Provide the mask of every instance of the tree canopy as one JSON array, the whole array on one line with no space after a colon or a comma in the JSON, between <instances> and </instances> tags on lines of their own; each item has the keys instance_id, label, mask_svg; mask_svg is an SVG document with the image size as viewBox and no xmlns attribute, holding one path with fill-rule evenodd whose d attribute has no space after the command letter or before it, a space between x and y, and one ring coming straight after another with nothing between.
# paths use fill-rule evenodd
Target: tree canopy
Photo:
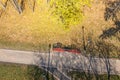
<instances>
[{"instance_id":1,"label":"tree canopy","mask_svg":"<svg viewBox=\"0 0 120 80\"><path fill-rule=\"evenodd\" d=\"M87 6L91 6L90 5L91 0L52 0L50 1L50 5L53 9L54 7L53 13L57 18L58 16L58 20L62 22L65 27L67 27L78 24L80 23L84 16L83 13L83 7L87 5Z\"/></svg>"}]
</instances>

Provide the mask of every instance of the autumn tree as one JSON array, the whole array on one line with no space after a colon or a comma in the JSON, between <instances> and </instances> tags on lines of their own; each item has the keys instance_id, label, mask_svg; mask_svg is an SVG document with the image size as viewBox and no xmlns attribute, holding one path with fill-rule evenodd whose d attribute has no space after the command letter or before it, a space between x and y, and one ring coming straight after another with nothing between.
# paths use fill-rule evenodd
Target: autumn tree
<instances>
[{"instance_id":1,"label":"autumn tree","mask_svg":"<svg viewBox=\"0 0 120 80\"><path fill-rule=\"evenodd\" d=\"M57 17L60 22L62 22L65 27L67 27L78 24L80 23L84 16L83 13L83 7L86 6L90 6L91 0L52 0L50 1L50 5L54 10L53 11L53 15Z\"/></svg>"}]
</instances>

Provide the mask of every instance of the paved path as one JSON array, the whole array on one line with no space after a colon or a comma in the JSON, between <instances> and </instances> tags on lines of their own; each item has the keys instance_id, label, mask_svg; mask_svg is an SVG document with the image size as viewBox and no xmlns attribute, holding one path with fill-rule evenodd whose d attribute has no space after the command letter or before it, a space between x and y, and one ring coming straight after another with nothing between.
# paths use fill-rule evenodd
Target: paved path
<instances>
[{"instance_id":1,"label":"paved path","mask_svg":"<svg viewBox=\"0 0 120 80\"><path fill-rule=\"evenodd\" d=\"M21 51L13 50L0 49L0 61L5 62L17 63L26 64L34 64L34 52Z\"/></svg>"},{"instance_id":2,"label":"paved path","mask_svg":"<svg viewBox=\"0 0 120 80\"><path fill-rule=\"evenodd\" d=\"M49 63L49 67L55 68L57 69L49 69L49 72L54 73L52 74L61 80L70 80L70 79L67 75L63 74L66 73L66 70L76 69L80 71L90 71L95 74L104 74L108 72L109 69L111 75L112 74L119 74L120 76L120 69L119 64L120 66L120 60L114 59L97 58L91 57L87 57L80 55L75 54L71 54L67 52L63 53L56 52L52 53L50 53L50 60L49 58L49 54L47 53L42 53L34 52L24 51L10 50L0 49L0 61L5 62L18 63L23 64L27 64L36 65L44 69L46 68L44 67L48 67L48 61ZM61 79L61 75L63 78L65 79Z\"/></svg>"},{"instance_id":3,"label":"paved path","mask_svg":"<svg viewBox=\"0 0 120 80\"><path fill-rule=\"evenodd\" d=\"M47 58L48 60L46 53L41 53L41 54L33 52L24 51L12 50L0 49L0 61L3 62L17 63L22 64L36 65L40 67L41 68L48 71L47 68L48 70L48 65L47 67L48 63L48 62ZM49 73L51 73L56 79L61 80L70 80L70 78L59 70L58 68L49 68Z\"/></svg>"}]
</instances>

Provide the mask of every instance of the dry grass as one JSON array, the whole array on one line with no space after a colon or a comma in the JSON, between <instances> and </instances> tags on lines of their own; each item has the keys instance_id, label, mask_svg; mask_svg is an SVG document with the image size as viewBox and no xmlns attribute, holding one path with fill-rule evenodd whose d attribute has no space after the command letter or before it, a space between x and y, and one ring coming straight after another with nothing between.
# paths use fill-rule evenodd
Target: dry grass
<instances>
[{"instance_id":1,"label":"dry grass","mask_svg":"<svg viewBox=\"0 0 120 80\"><path fill-rule=\"evenodd\" d=\"M85 33L84 36L85 34L87 38L88 34L92 34L93 39L98 39L99 37L103 32L103 30L110 29L108 28L115 27L114 22L112 20L106 21L105 22L104 16L105 8L105 4L101 1L95 1L97 2L93 2L91 7L87 8L84 9L85 20L78 26L77 27L77 28L72 27L72 32L74 32L70 34L76 33L81 35L82 37L81 33L82 35L82 26L86 27L85 28ZM115 45L115 41L116 41L116 44L118 44L120 43L116 40L115 39L115 37L111 37L110 40L112 40ZM119 37L119 32L118 35ZM107 40L109 40L108 38ZM97 3L98 2L100 3Z\"/></svg>"},{"instance_id":2,"label":"dry grass","mask_svg":"<svg viewBox=\"0 0 120 80\"><path fill-rule=\"evenodd\" d=\"M77 26L74 26L69 29L71 30L66 31L61 25L57 23L55 17L51 16L52 15L48 12L49 10L48 6L43 0L43 2L40 7L37 5L34 13L27 5L24 12L22 13L24 14L18 14L18 12L11 6L12 7L7 7L7 9L3 14L3 15L0 19L0 37L1 41L15 42L26 43L31 43L35 45L42 44L58 42L61 42L65 44L69 44L77 42L76 44L82 45L82 37L83 35L82 30L82 26L86 27L85 28L85 33L84 33L86 41L90 34L91 36L92 34L92 39L97 40L100 35L101 35L103 30L107 29L114 26L114 24L111 20L107 21L104 20L105 5L101 2L103 1L93 2L91 7L87 7L84 9L85 17L83 22ZM119 48L120 42L114 37L110 38L105 40L112 43ZM8 5L10 6L11 4L9 3ZM119 37L119 34L118 35Z\"/></svg>"},{"instance_id":3,"label":"dry grass","mask_svg":"<svg viewBox=\"0 0 120 80\"><path fill-rule=\"evenodd\" d=\"M55 37L61 36L65 34L63 30L63 28L62 28L57 24L52 16L51 17L48 11L49 10L47 6L48 5L43 5L41 6L37 6L34 13L28 8L30 7L27 7L25 11L24 10L23 14L18 14L16 10L11 7L7 8L7 9L4 13L2 17L0 19L0 29L1 27L0 32L1 36L3 35L10 39L11 40L21 41L21 42L25 41L30 42L34 41L35 43L35 41L44 42L46 43L46 40L50 39L50 41L53 40L59 40Z\"/></svg>"}]
</instances>

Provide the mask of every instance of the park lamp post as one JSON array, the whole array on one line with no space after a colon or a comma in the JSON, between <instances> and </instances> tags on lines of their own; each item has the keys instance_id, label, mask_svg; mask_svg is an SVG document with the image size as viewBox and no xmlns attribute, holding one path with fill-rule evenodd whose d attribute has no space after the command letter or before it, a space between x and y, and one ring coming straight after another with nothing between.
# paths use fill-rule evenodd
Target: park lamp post
<instances>
[{"instance_id":1,"label":"park lamp post","mask_svg":"<svg viewBox=\"0 0 120 80\"><path fill-rule=\"evenodd\" d=\"M49 69L50 63L50 56L51 48L51 44L49 44L48 52L49 50L48 55L48 60L47 73L47 80L49 80L49 72L48 72L50 68Z\"/></svg>"},{"instance_id":2,"label":"park lamp post","mask_svg":"<svg viewBox=\"0 0 120 80\"><path fill-rule=\"evenodd\" d=\"M83 39L83 48L85 52L86 50L85 41L84 30L84 26L82 26L82 31L83 37L82 35Z\"/></svg>"}]
</instances>

